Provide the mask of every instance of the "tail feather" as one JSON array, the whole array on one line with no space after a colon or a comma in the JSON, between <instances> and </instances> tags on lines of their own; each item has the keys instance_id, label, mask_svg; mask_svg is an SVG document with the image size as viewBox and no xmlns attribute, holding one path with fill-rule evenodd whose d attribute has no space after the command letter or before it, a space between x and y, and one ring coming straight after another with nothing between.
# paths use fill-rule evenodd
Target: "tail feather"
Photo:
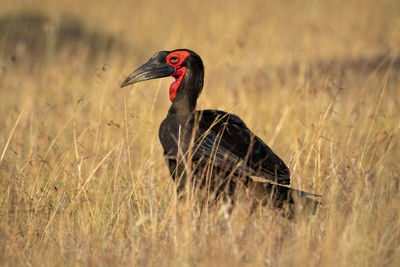
<instances>
[{"instance_id":1,"label":"tail feather","mask_svg":"<svg viewBox=\"0 0 400 267\"><path fill-rule=\"evenodd\" d=\"M276 208L281 208L285 210L285 215L291 217L296 213L297 207L308 210L313 214L315 214L317 208L320 204L320 201L315 198L321 198L321 195L315 194L292 188L288 186L282 185L264 180L262 181L256 180L252 177L247 186L249 196L253 197L259 203L263 205L271 205Z\"/></svg>"}]
</instances>

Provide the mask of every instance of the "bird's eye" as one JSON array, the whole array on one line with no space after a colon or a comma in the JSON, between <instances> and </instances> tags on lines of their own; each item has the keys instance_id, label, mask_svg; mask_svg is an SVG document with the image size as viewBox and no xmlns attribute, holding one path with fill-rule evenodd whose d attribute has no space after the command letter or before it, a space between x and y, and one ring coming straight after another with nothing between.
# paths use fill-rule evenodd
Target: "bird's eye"
<instances>
[{"instance_id":1,"label":"bird's eye","mask_svg":"<svg viewBox=\"0 0 400 267\"><path fill-rule=\"evenodd\" d=\"M179 59L178 57L174 56L170 58L170 62L174 64L178 63Z\"/></svg>"}]
</instances>

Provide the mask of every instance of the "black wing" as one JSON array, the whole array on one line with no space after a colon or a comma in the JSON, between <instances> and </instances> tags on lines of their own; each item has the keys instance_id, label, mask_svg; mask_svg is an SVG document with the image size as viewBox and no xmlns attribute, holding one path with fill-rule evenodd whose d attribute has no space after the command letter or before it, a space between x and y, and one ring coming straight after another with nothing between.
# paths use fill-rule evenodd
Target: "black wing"
<instances>
[{"instance_id":1,"label":"black wing","mask_svg":"<svg viewBox=\"0 0 400 267\"><path fill-rule=\"evenodd\" d=\"M282 184L290 184L290 174L289 170L282 160L259 138L250 131L242 120L236 115L216 110L204 110L195 112L186 118L186 126L179 129L179 125L183 125L183 118L170 118L163 122L160 129L160 139L166 153L170 155L175 155L178 151L177 140L179 140L181 149L187 151L192 143L192 162L207 160L211 162L213 166L221 170L229 171L247 175L252 175L264 178ZM186 137L179 137L183 135Z\"/></svg>"}]
</instances>

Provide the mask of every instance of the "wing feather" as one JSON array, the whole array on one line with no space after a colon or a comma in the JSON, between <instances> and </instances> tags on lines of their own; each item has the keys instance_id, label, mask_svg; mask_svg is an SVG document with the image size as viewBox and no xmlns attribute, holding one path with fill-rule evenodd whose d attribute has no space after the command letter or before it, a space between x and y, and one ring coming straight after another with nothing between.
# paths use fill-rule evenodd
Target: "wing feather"
<instances>
[{"instance_id":1,"label":"wing feather","mask_svg":"<svg viewBox=\"0 0 400 267\"><path fill-rule=\"evenodd\" d=\"M198 113L198 125L193 125L194 129L197 129L195 141L195 152L193 156L193 161L200 160L212 160L214 166L248 175L257 176L283 184L290 184L290 174L289 170L281 159L258 137L252 133L238 116L221 111L213 110L205 110Z\"/></svg>"}]
</instances>

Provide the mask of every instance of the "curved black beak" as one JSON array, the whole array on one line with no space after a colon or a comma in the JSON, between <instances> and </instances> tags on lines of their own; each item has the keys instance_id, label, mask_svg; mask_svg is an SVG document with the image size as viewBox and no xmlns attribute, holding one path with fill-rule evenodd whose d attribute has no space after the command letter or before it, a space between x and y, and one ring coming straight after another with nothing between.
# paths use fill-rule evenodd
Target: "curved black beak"
<instances>
[{"instance_id":1,"label":"curved black beak","mask_svg":"<svg viewBox=\"0 0 400 267\"><path fill-rule=\"evenodd\" d=\"M121 84L121 88L135 83L147 80L165 77L167 77L175 73L175 68L172 66L165 63L163 63L158 60L154 58L151 58L148 62L141 66L137 69L125 79L125 81Z\"/></svg>"}]
</instances>

